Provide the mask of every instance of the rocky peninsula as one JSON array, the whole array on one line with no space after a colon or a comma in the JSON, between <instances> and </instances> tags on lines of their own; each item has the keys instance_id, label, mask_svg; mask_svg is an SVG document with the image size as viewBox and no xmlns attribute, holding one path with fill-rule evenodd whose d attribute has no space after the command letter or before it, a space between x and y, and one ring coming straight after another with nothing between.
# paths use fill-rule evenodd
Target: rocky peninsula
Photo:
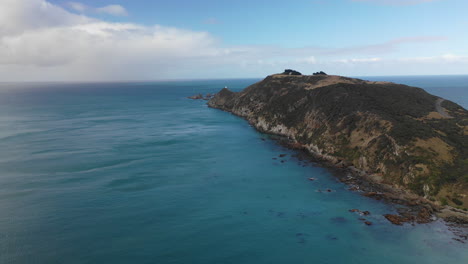
<instances>
[{"instance_id":1,"label":"rocky peninsula","mask_svg":"<svg viewBox=\"0 0 468 264\"><path fill-rule=\"evenodd\" d=\"M230 112L245 119L259 131L280 136L288 146L306 152L314 158L329 166L346 171L340 179L349 184L351 189L369 197L385 200L404 205L411 209L401 210L399 215L385 215L387 219L393 223L416 222L422 223L434 220L436 214L445 219L462 224L467 224L468 190L468 111L455 103L430 94L420 88L388 82L375 82L326 74L322 72L311 75L302 75L290 70L280 74L271 75L239 92L234 92L224 88L208 101L208 106Z\"/></svg>"}]
</instances>

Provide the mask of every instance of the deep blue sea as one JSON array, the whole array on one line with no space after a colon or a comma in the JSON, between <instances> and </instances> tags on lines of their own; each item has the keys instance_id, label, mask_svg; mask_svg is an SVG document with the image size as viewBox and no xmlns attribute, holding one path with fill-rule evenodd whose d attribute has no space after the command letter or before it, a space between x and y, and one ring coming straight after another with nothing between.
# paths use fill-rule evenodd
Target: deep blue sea
<instances>
[{"instance_id":1,"label":"deep blue sea","mask_svg":"<svg viewBox=\"0 0 468 264\"><path fill-rule=\"evenodd\" d=\"M128 83L0 83L0 263L173 263L188 264L233 263L237 264L310 263L445 263L449 264L468 263L468 245L454 241L451 231L441 222L412 226L393 226L382 215L396 210L390 205L364 197L350 191L327 170L313 164L306 166L291 156L294 152L282 148L266 135L257 132L242 119L225 112L208 108L203 101L190 100L185 97L197 93L216 92L225 86L238 91L260 79ZM468 107L468 76L435 76L431 77L364 77L373 80L386 80L422 87L430 92ZM354 208L371 211L367 219L374 224L366 227L357 214L347 211ZM284 163L271 159L287 153ZM329 188L335 192L317 192ZM318 179L313 182L309 181L310 176Z\"/></svg>"}]
</instances>

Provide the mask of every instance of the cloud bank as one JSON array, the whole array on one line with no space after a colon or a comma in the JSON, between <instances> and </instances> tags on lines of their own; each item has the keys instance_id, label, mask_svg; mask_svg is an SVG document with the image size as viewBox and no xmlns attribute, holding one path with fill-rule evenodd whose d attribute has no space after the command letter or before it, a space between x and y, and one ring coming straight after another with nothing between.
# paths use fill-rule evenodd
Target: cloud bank
<instances>
[{"instance_id":1,"label":"cloud bank","mask_svg":"<svg viewBox=\"0 0 468 264\"><path fill-rule=\"evenodd\" d=\"M88 6L78 2L68 2L67 4L71 9L76 11L82 13L88 12L101 13L117 16L128 16L128 13L126 9L120 5L109 5L97 8Z\"/></svg>"},{"instance_id":2,"label":"cloud bank","mask_svg":"<svg viewBox=\"0 0 468 264\"><path fill-rule=\"evenodd\" d=\"M427 36L402 38L370 45L336 48L311 47L295 48L284 48L276 46L227 46L214 36L206 32L187 30L159 25L147 26L129 23L108 22L80 14L75 14L44 0L1 0L0 5L0 81L93 81L116 80L144 80L190 78L259 77L288 68L294 68L309 73L320 70L349 75L379 75L383 72L390 74L399 74L403 71L408 74L417 74L429 65L435 66L443 62L452 65L467 64L468 58L454 54L422 58L390 59L382 57L404 46L444 41L445 37ZM89 8L75 2L74 10L79 11ZM409 66L400 71L402 64ZM407 71L408 67L418 71Z\"/></svg>"}]
</instances>

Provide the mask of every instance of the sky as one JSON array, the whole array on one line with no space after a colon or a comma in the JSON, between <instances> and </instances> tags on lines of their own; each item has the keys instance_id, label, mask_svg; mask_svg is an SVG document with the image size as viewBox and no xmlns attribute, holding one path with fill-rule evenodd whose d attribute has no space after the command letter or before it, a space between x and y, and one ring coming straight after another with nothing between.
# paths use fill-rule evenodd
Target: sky
<instances>
[{"instance_id":1,"label":"sky","mask_svg":"<svg viewBox=\"0 0 468 264\"><path fill-rule=\"evenodd\" d=\"M167 1L151 0L0 0L0 81L105 81L234 78L259 78L291 68L307 74L318 71L347 76L425 75L468 74L468 0L297 0L293 1L261 0L173 0Z\"/></svg>"}]
</instances>

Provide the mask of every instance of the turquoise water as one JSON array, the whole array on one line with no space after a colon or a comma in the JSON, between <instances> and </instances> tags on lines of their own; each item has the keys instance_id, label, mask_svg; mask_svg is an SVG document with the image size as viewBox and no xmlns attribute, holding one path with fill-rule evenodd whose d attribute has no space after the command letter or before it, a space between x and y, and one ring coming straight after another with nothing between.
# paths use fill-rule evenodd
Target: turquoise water
<instances>
[{"instance_id":1,"label":"turquoise water","mask_svg":"<svg viewBox=\"0 0 468 264\"><path fill-rule=\"evenodd\" d=\"M468 245L456 242L447 227L440 222L414 226L392 226L381 215L396 210L391 206L350 192L325 169L311 164L306 165L290 156L295 153L279 146L266 135L258 133L243 120L227 113L206 107L205 102L189 100L184 97L200 92L215 92L226 85L237 91L258 80L193 81L141 83L59 84L0 84L0 263L468 263ZM418 85L467 107L468 77L438 77L439 87L425 77L414 77L410 80L396 77L394 81ZM373 225L368 227L359 220L359 215L348 212L352 208L371 211L367 218ZM281 154L288 154L285 158L273 160ZM317 192L329 188L334 192ZM317 181L308 181L313 176Z\"/></svg>"}]
</instances>

